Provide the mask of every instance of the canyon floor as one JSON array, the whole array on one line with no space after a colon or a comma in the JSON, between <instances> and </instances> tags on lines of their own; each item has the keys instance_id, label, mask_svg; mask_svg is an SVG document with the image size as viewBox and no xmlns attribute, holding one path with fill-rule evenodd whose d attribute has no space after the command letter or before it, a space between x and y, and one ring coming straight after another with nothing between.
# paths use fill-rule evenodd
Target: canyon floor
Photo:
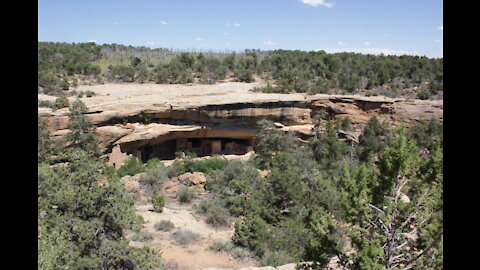
<instances>
[{"instance_id":1,"label":"canyon floor","mask_svg":"<svg viewBox=\"0 0 480 270\"><path fill-rule=\"evenodd\" d=\"M207 224L201 216L195 214L191 208L193 204L180 204L172 200L167 203L162 213L154 212L151 203L136 206L136 210L137 214L143 217L146 222L143 230L153 236L153 240L147 242L131 241L132 246L142 247L146 246L161 250L163 262L167 267L167 269L186 270L190 270L215 267L216 268L237 269L247 267L255 266L256 262L252 259L246 260L238 260L234 258L229 254L216 252L209 249L214 240L229 240L233 234L234 230L233 227L216 229ZM176 242L172 239L172 234L177 230L188 230L199 235L201 237L191 244L181 245ZM174 224L175 228L168 232L159 231L154 228L154 224L162 220L169 220ZM128 232L127 239L131 236L133 232Z\"/></svg>"}]
</instances>

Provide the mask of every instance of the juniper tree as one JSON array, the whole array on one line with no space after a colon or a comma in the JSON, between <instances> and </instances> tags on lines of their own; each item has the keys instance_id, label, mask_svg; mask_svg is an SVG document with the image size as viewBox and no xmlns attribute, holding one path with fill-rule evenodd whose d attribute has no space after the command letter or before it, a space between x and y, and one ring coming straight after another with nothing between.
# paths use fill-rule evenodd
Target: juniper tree
<instances>
[{"instance_id":1,"label":"juniper tree","mask_svg":"<svg viewBox=\"0 0 480 270\"><path fill-rule=\"evenodd\" d=\"M47 124L47 120L39 116L38 117L38 163L47 162L49 161L49 157L50 157L53 151L52 142L48 128Z\"/></svg>"},{"instance_id":2,"label":"juniper tree","mask_svg":"<svg viewBox=\"0 0 480 270\"><path fill-rule=\"evenodd\" d=\"M95 156L99 156L99 150L95 132L95 127L90 120L85 114L88 111L87 108L83 102L77 98L71 105L69 108L69 120L68 125L69 133L65 134L65 139L71 149L73 147L81 149Z\"/></svg>"},{"instance_id":3,"label":"juniper tree","mask_svg":"<svg viewBox=\"0 0 480 270\"><path fill-rule=\"evenodd\" d=\"M135 214L134 201L126 192L122 184L117 180L108 178L101 172L105 170L105 165L91 158L90 154L80 149L74 149L66 154L68 162L63 166L58 167L40 166L38 176L39 246L39 269L153 269L161 267L160 257L157 251L149 249L140 249L129 246L123 235L124 229L139 230L144 222L142 218Z\"/></svg>"}]
</instances>

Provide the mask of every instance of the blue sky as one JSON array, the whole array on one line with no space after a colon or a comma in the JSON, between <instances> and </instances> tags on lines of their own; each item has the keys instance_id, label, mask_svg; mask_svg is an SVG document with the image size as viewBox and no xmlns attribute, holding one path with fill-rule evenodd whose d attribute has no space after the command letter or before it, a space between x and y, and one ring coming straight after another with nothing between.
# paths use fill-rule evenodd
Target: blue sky
<instances>
[{"instance_id":1,"label":"blue sky","mask_svg":"<svg viewBox=\"0 0 480 270\"><path fill-rule=\"evenodd\" d=\"M270 50L278 49L323 50L328 52L349 51L365 53L424 55L430 57L443 57L443 1L439 0L269 0L86 0L79 1L62 0L38 0L38 41L81 42L94 41L98 44L110 43L157 48L233 50L255 49Z\"/></svg>"}]
</instances>

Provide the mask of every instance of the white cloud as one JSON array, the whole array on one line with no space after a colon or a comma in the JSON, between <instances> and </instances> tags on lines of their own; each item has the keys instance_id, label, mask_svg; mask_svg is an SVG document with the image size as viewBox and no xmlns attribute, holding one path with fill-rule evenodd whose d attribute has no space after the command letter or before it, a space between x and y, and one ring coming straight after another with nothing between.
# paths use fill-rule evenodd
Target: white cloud
<instances>
[{"instance_id":1,"label":"white cloud","mask_svg":"<svg viewBox=\"0 0 480 270\"><path fill-rule=\"evenodd\" d=\"M375 55L383 53L385 55L420 55L422 54L418 51L413 51L395 50L383 48L328 48L324 49L317 49L319 50L323 50L328 53L332 53L349 52L367 54L375 54Z\"/></svg>"},{"instance_id":2,"label":"white cloud","mask_svg":"<svg viewBox=\"0 0 480 270\"><path fill-rule=\"evenodd\" d=\"M436 28L439 29L437 30L443 31L443 25Z\"/></svg>"},{"instance_id":3,"label":"white cloud","mask_svg":"<svg viewBox=\"0 0 480 270\"><path fill-rule=\"evenodd\" d=\"M205 40L203 38L199 37L198 37L194 40L200 41Z\"/></svg>"},{"instance_id":4,"label":"white cloud","mask_svg":"<svg viewBox=\"0 0 480 270\"><path fill-rule=\"evenodd\" d=\"M226 24L225 22L225 26L229 26L231 24L227 22Z\"/></svg>"},{"instance_id":5,"label":"white cloud","mask_svg":"<svg viewBox=\"0 0 480 270\"><path fill-rule=\"evenodd\" d=\"M119 23L120 22L115 22L117 21L111 23L114 25L118 25Z\"/></svg>"},{"instance_id":6,"label":"white cloud","mask_svg":"<svg viewBox=\"0 0 480 270\"><path fill-rule=\"evenodd\" d=\"M442 40L434 40L434 42L441 43L444 41Z\"/></svg>"},{"instance_id":7,"label":"white cloud","mask_svg":"<svg viewBox=\"0 0 480 270\"><path fill-rule=\"evenodd\" d=\"M96 40L87 40L87 42L88 42L91 43L89 42L97 43Z\"/></svg>"},{"instance_id":8,"label":"white cloud","mask_svg":"<svg viewBox=\"0 0 480 270\"><path fill-rule=\"evenodd\" d=\"M164 25L168 25L169 23L165 21L161 20L163 21L160 21L160 24Z\"/></svg>"},{"instance_id":9,"label":"white cloud","mask_svg":"<svg viewBox=\"0 0 480 270\"><path fill-rule=\"evenodd\" d=\"M368 41L367 41L363 43L363 45L368 46L369 46L372 44Z\"/></svg>"},{"instance_id":10,"label":"white cloud","mask_svg":"<svg viewBox=\"0 0 480 270\"><path fill-rule=\"evenodd\" d=\"M278 44L276 42L268 41L264 41L263 44L268 45L273 45L271 46Z\"/></svg>"},{"instance_id":11,"label":"white cloud","mask_svg":"<svg viewBox=\"0 0 480 270\"><path fill-rule=\"evenodd\" d=\"M241 24L237 23L232 24L236 27L240 27L240 25Z\"/></svg>"},{"instance_id":12,"label":"white cloud","mask_svg":"<svg viewBox=\"0 0 480 270\"><path fill-rule=\"evenodd\" d=\"M324 0L299 0L303 3L312 6L316 7L319 6L324 6L330 8L331 8L336 4L333 2L327 2Z\"/></svg>"},{"instance_id":13,"label":"white cloud","mask_svg":"<svg viewBox=\"0 0 480 270\"><path fill-rule=\"evenodd\" d=\"M232 34L228 32L224 32L224 35L228 36Z\"/></svg>"},{"instance_id":14,"label":"white cloud","mask_svg":"<svg viewBox=\"0 0 480 270\"><path fill-rule=\"evenodd\" d=\"M347 44L347 43L340 41L336 43L340 46L346 46Z\"/></svg>"}]
</instances>

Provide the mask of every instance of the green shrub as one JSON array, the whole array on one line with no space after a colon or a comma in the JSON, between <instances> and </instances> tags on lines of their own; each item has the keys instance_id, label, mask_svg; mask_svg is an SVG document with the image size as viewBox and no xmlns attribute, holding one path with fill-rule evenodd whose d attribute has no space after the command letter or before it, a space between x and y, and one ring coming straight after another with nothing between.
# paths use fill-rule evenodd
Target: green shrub
<instances>
[{"instance_id":1,"label":"green shrub","mask_svg":"<svg viewBox=\"0 0 480 270\"><path fill-rule=\"evenodd\" d=\"M428 91L424 90L421 91L416 94L417 98L423 100L427 100L431 98L432 97L432 93Z\"/></svg>"},{"instance_id":2,"label":"green shrub","mask_svg":"<svg viewBox=\"0 0 480 270\"><path fill-rule=\"evenodd\" d=\"M231 248L230 254L235 258L239 260L248 260L248 259L253 257L253 254L246 248L245 248L237 246L232 249Z\"/></svg>"},{"instance_id":3,"label":"green shrub","mask_svg":"<svg viewBox=\"0 0 480 270\"><path fill-rule=\"evenodd\" d=\"M227 240L228 241L223 240L219 240L217 239L213 241L209 248L214 251L219 252L225 252L229 253L235 246L234 245L231 241Z\"/></svg>"},{"instance_id":4,"label":"green shrub","mask_svg":"<svg viewBox=\"0 0 480 270\"><path fill-rule=\"evenodd\" d=\"M164 165L159 158L153 158L151 159L150 159L146 162L145 167L146 169L155 168L159 166Z\"/></svg>"},{"instance_id":5,"label":"green shrub","mask_svg":"<svg viewBox=\"0 0 480 270\"><path fill-rule=\"evenodd\" d=\"M149 185L159 185L163 184L167 179L168 181L168 168L166 167L161 163L156 167L150 168L148 168L149 164L147 163L145 166L146 170L146 174L141 176L140 181Z\"/></svg>"},{"instance_id":6,"label":"green shrub","mask_svg":"<svg viewBox=\"0 0 480 270\"><path fill-rule=\"evenodd\" d=\"M178 243L176 244L185 245L186 245L198 240L199 240L200 236L197 234L188 230L177 230L172 234L172 238Z\"/></svg>"},{"instance_id":7,"label":"green shrub","mask_svg":"<svg viewBox=\"0 0 480 270\"><path fill-rule=\"evenodd\" d=\"M132 176L139 173L144 172L144 170L143 163L135 157L131 156L117 171L117 176L122 177L128 175Z\"/></svg>"},{"instance_id":8,"label":"green shrub","mask_svg":"<svg viewBox=\"0 0 480 270\"><path fill-rule=\"evenodd\" d=\"M55 110L56 108L56 107L55 103L47 100L43 100L38 102L38 107L46 107L51 108Z\"/></svg>"},{"instance_id":9,"label":"green shrub","mask_svg":"<svg viewBox=\"0 0 480 270\"><path fill-rule=\"evenodd\" d=\"M202 172L206 174L209 174L226 166L230 162L226 158L219 156L214 156L210 158L201 160L194 161L191 153L187 153L190 155L180 159L175 160L169 168L168 177L173 177L189 172Z\"/></svg>"},{"instance_id":10,"label":"green shrub","mask_svg":"<svg viewBox=\"0 0 480 270\"><path fill-rule=\"evenodd\" d=\"M96 93L93 91L87 90L85 93L86 97L88 98L94 96Z\"/></svg>"},{"instance_id":11,"label":"green shrub","mask_svg":"<svg viewBox=\"0 0 480 270\"><path fill-rule=\"evenodd\" d=\"M202 214L206 216L206 223L211 225L214 227L228 226L230 223L230 215L228 210L224 207L223 207L219 201L211 200L206 200L199 203L196 210L197 213Z\"/></svg>"},{"instance_id":12,"label":"green shrub","mask_svg":"<svg viewBox=\"0 0 480 270\"><path fill-rule=\"evenodd\" d=\"M191 158L187 157L186 158L178 159L173 162L168 168L168 176L169 178L178 176L187 172L188 171L185 164L189 162L191 162Z\"/></svg>"},{"instance_id":13,"label":"green shrub","mask_svg":"<svg viewBox=\"0 0 480 270\"><path fill-rule=\"evenodd\" d=\"M268 249L262 257L259 263L259 266L272 266L274 267L283 265L295 262L295 259L292 257L286 252L281 250L276 250L272 251Z\"/></svg>"},{"instance_id":14,"label":"green shrub","mask_svg":"<svg viewBox=\"0 0 480 270\"><path fill-rule=\"evenodd\" d=\"M195 192L191 189L186 186L182 186L178 191L177 193L177 197L180 202L184 203L188 203L192 201L195 196Z\"/></svg>"},{"instance_id":15,"label":"green shrub","mask_svg":"<svg viewBox=\"0 0 480 270\"><path fill-rule=\"evenodd\" d=\"M162 194L160 194L160 192L159 188L155 188L152 193L151 199L152 205L155 211L159 213L163 212L163 207L164 207L166 203L166 199L164 195Z\"/></svg>"},{"instance_id":16,"label":"green shrub","mask_svg":"<svg viewBox=\"0 0 480 270\"><path fill-rule=\"evenodd\" d=\"M56 97L55 103L55 107L59 109L69 107L70 104L68 98L64 96L62 96L57 98Z\"/></svg>"},{"instance_id":17,"label":"green shrub","mask_svg":"<svg viewBox=\"0 0 480 270\"><path fill-rule=\"evenodd\" d=\"M235 224L235 230L234 234L232 238L232 242L236 245L248 248L253 251L254 251L257 256L263 256L263 255L267 248L268 240L270 238L270 234L268 229L268 225L263 219L258 216L247 216L242 220L237 220Z\"/></svg>"},{"instance_id":18,"label":"green shrub","mask_svg":"<svg viewBox=\"0 0 480 270\"><path fill-rule=\"evenodd\" d=\"M131 237L131 241L148 242L152 240L153 240L153 236L147 232L143 231L141 231L136 233Z\"/></svg>"},{"instance_id":19,"label":"green shrub","mask_svg":"<svg viewBox=\"0 0 480 270\"><path fill-rule=\"evenodd\" d=\"M228 164L229 161L225 158L221 156L213 156L213 157L206 159L195 161L190 164L186 164L189 165L187 168L190 172L202 172L206 174L209 174L216 170L220 169L224 167Z\"/></svg>"},{"instance_id":20,"label":"green shrub","mask_svg":"<svg viewBox=\"0 0 480 270\"><path fill-rule=\"evenodd\" d=\"M173 223L171 221L167 220L162 220L154 224L154 228L159 231L163 231L166 232L170 231L175 227Z\"/></svg>"},{"instance_id":21,"label":"green shrub","mask_svg":"<svg viewBox=\"0 0 480 270\"><path fill-rule=\"evenodd\" d=\"M238 81L243 82L245 82L250 83L255 81L254 77L253 79L253 74L250 70L246 69L238 69L240 70L236 70L234 76L237 77Z\"/></svg>"}]
</instances>

